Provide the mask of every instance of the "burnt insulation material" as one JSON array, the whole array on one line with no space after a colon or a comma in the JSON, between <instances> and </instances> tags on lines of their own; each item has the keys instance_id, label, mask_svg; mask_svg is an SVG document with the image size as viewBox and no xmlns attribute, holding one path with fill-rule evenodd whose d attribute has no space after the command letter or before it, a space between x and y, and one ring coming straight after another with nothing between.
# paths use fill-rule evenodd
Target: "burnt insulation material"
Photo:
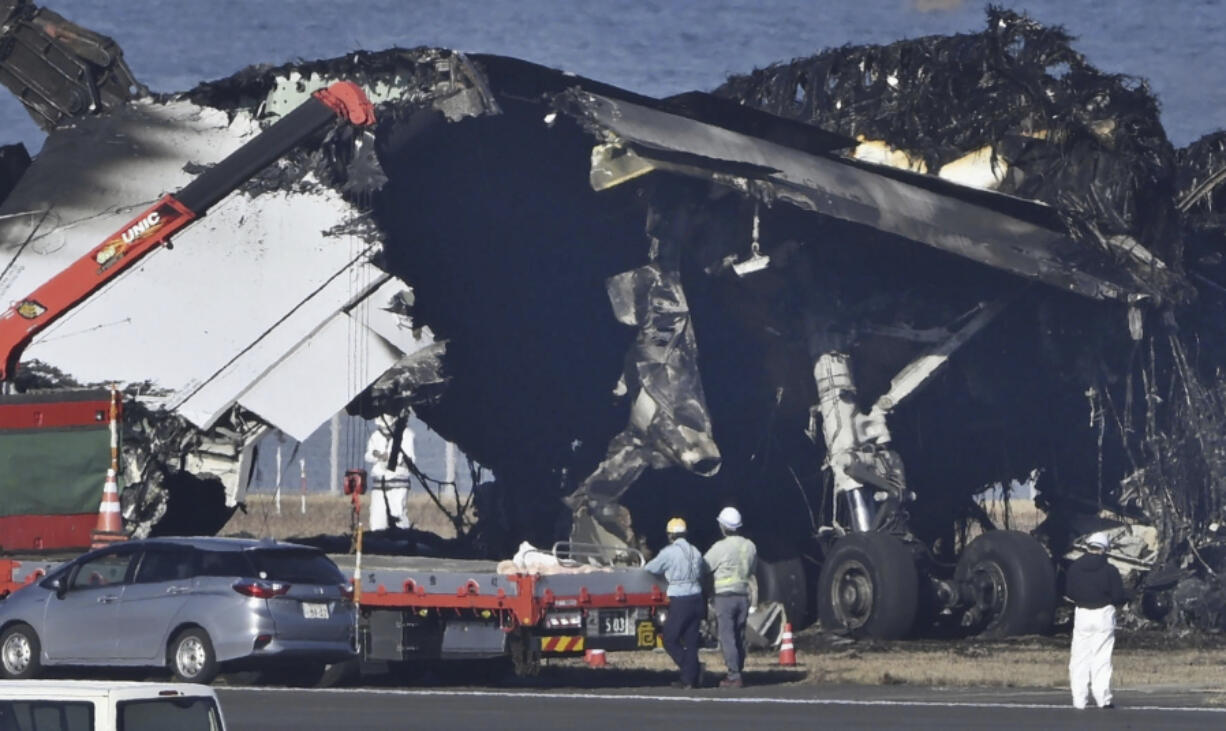
<instances>
[{"instance_id":1,"label":"burnt insulation material","mask_svg":"<svg viewBox=\"0 0 1226 731\"><path fill-rule=\"evenodd\" d=\"M1181 318L1200 341L1197 350L1216 352L1226 346L1226 320L1220 315L1226 308L1226 184L1226 131L1219 131L1205 136L1178 151L1177 205L1182 214L1189 277L1199 290L1199 301Z\"/></svg>"},{"instance_id":2,"label":"burnt insulation material","mask_svg":"<svg viewBox=\"0 0 1226 731\"><path fill-rule=\"evenodd\" d=\"M1177 151L1176 194L1179 208L1198 226L1226 229L1226 219L1222 218L1226 204L1226 186L1221 185L1226 179L1226 131L1219 131L1204 136L1185 147Z\"/></svg>"},{"instance_id":3,"label":"burnt insulation material","mask_svg":"<svg viewBox=\"0 0 1226 731\"><path fill-rule=\"evenodd\" d=\"M1066 213L1071 228L1093 242L1097 238L1087 227L1106 235L1131 234L1174 267L1179 265L1179 239L1173 227L1174 152L1159 121L1158 104L1143 80L1100 72L1071 47L1072 37L1059 27L1048 27L1012 11L990 6L983 33L925 37L883 45L847 46L731 78L714 93L781 115L849 136L882 141L923 159L930 171L987 145L1010 166L1000 190L1047 203Z\"/></svg>"},{"instance_id":4,"label":"burnt insulation material","mask_svg":"<svg viewBox=\"0 0 1226 731\"><path fill-rule=\"evenodd\" d=\"M185 97L198 104L236 111L240 109L257 109L276 86L278 79L297 78L300 91L308 91L305 80L314 75L349 80L365 88L372 88L396 80L403 85L402 91L407 99L427 104L437 94L439 86L452 80L450 66L444 62L459 56L453 51L428 47L418 47L413 49L393 48L381 51L356 51L341 57L276 66L257 65L246 68L229 77L202 83L185 93Z\"/></svg>"},{"instance_id":5,"label":"burnt insulation material","mask_svg":"<svg viewBox=\"0 0 1226 731\"><path fill-rule=\"evenodd\" d=\"M258 112L279 80L293 79L298 92L314 91L307 85L322 86L315 78L351 81L365 88L396 88L400 101L379 103L376 110L377 126L384 128L398 123L412 110L453 94L464 86L467 66L459 55L447 50L422 47L414 49L391 49L379 52L360 51L338 58L293 65L249 67L223 79L203 83L182 95L197 104L227 110L231 116L240 110ZM299 146L275 164L267 167L241 188L252 196L268 190L304 191L319 186L334 188L361 210L367 210L376 191L387 181L375 157L373 140L367 132L348 125L337 125L320 134L320 139Z\"/></svg>"},{"instance_id":6,"label":"burnt insulation material","mask_svg":"<svg viewBox=\"0 0 1226 731\"><path fill-rule=\"evenodd\" d=\"M1226 249L1226 184L1226 131L1220 131L1202 137L1177 152L1178 170L1176 180L1177 205L1184 218L1189 261L1194 263L1192 276L1200 285L1220 291L1226 291L1226 259L1222 254Z\"/></svg>"}]
</instances>

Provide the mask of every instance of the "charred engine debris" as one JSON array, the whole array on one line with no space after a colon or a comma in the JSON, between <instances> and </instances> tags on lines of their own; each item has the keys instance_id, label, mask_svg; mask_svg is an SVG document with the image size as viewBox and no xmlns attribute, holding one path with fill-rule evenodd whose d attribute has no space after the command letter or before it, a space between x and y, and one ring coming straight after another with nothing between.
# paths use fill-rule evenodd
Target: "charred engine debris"
<instances>
[{"instance_id":1,"label":"charred engine debris","mask_svg":"<svg viewBox=\"0 0 1226 731\"><path fill-rule=\"evenodd\" d=\"M148 93L147 89L136 81L123 58L122 50L112 39L74 24L53 11L35 6L30 0L2 0L0 4L0 80L25 106L36 123L45 131L50 131L60 124L80 115L101 113L122 105L134 97Z\"/></svg>"},{"instance_id":2,"label":"charred engine debris","mask_svg":"<svg viewBox=\"0 0 1226 731\"><path fill-rule=\"evenodd\" d=\"M251 69L156 102L185 102L255 119L274 116L329 82L345 79L362 85L379 109L373 136L340 131L287 157L246 186L245 194L337 190L357 214L344 226L376 245L375 265L410 286L395 308L433 333L433 345L405 356L346 406L366 418L414 412L497 477L475 491L479 519L468 550L505 557L524 539L541 546L567 536L635 546L658 544L664 516L685 515L705 543L720 504L737 503L770 560L819 556L838 535L872 531L898 536L947 587L972 526L997 527L976 500L994 485L1031 478L1047 517L1037 533L1053 556L1074 555L1081 535L1108 527L1116 537L1112 555L1139 589L1138 614L1171 626L1223 627L1226 386L1217 372L1226 360L1226 232L1219 214L1226 164L1222 132L1175 151L1158 122L1157 103L1140 80L1100 73L1073 49L1067 33L992 7L985 32L842 48L731 78L717 91L657 100L515 59L426 48L354 53L338 59ZM231 472L207 462L217 452L239 473L266 422L237 405L209 431L157 410L135 412L133 443L145 465L124 511L149 524L177 478Z\"/></svg>"}]
</instances>

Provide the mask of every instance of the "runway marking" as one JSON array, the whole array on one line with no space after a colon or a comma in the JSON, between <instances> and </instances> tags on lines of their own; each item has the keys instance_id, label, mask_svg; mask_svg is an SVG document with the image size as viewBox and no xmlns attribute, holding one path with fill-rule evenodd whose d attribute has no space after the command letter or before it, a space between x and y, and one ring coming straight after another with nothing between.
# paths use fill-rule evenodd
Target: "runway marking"
<instances>
[{"instance_id":1,"label":"runway marking","mask_svg":"<svg viewBox=\"0 0 1226 731\"><path fill-rule=\"evenodd\" d=\"M643 701L690 703L753 704L780 704L806 706L859 706L1047 710L1072 709L1072 705L1033 703L961 701L887 700L817 699L743 696L738 697L716 696L684 696L637 694L593 693L575 693L531 691L438 690L381 688L329 688L307 689L276 687L219 687L218 690L259 692L357 694L361 693L380 695L458 697L493 697L511 699L605 700L610 701L638 700ZM1117 711L1146 711L1226 714L1226 707L1133 705L1117 706Z\"/></svg>"}]
</instances>

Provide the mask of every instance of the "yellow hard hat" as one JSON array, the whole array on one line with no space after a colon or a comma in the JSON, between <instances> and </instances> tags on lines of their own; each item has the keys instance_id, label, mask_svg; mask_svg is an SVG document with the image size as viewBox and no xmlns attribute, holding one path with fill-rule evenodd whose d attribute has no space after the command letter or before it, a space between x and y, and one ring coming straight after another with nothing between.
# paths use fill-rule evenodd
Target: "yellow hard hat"
<instances>
[{"instance_id":1,"label":"yellow hard hat","mask_svg":"<svg viewBox=\"0 0 1226 731\"><path fill-rule=\"evenodd\" d=\"M675 517L668 521L666 528L666 532L668 535L683 534L687 532L687 525L683 518Z\"/></svg>"}]
</instances>

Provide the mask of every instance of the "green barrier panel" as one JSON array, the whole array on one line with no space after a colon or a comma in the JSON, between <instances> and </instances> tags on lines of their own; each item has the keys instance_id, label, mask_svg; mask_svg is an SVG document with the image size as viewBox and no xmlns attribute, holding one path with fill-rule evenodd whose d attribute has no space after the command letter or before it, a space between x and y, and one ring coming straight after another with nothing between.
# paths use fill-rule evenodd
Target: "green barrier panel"
<instances>
[{"instance_id":1,"label":"green barrier panel","mask_svg":"<svg viewBox=\"0 0 1226 731\"><path fill-rule=\"evenodd\" d=\"M109 428L99 428L6 432L0 436L0 517L19 515L59 515L97 512L100 503L107 470L110 465L110 441Z\"/></svg>"}]
</instances>

